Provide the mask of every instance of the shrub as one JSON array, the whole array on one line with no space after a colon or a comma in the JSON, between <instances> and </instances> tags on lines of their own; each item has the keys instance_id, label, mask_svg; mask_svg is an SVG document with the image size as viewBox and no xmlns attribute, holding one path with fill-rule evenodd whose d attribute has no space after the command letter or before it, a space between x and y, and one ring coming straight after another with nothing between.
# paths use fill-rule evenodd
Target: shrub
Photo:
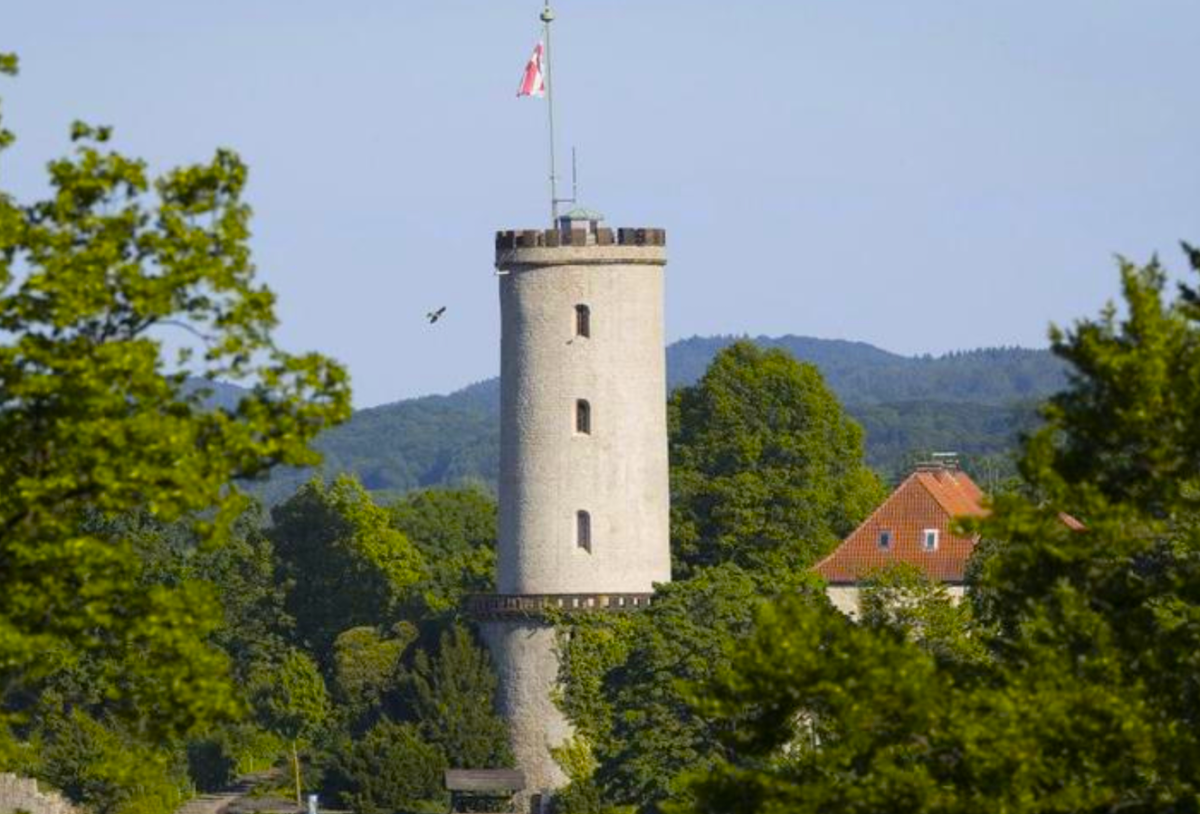
<instances>
[{"instance_id":1,"label":"shrub","mask_svg":"<svg viewBox=\"0 0 1200 814\"><path fill-rule=\"evenodd\" d=\"M397 811L426 807L421 804L443 798L442 777L446 764L439 750L421 739L418 729L412 724L394 722L386 718L381 720L358 741L345 744L334 756L330 770L330 786L338 792L343 804L362 814L392 814Z\"/></svg>"}]
</instances>

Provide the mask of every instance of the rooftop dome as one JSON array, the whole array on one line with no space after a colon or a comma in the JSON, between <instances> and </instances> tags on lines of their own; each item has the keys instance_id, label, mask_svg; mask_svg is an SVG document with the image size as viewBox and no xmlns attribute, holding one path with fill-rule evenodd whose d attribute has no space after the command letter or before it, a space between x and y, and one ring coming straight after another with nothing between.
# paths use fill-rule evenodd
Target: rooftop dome
<instances>
[{"instance_id":1,"label":"rooftop dome","mask_svg":"<svg viewBox=\"0 0 1200 814\"><path fill-rule=\"evenodd\" d=\"M597 211L583 207L576 207L561 215L558 220L570 222L581 221L599 222L604 220L603 214Z\"/></svg>"}]
</instances>

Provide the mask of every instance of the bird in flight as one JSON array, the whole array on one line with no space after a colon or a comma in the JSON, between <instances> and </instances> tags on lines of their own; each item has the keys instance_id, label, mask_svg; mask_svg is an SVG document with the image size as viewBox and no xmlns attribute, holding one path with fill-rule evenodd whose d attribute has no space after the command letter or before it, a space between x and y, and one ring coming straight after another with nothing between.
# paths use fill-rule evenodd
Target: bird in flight
<instances>
[{"instance_id":1,"label":"bird in flight","mask_svg":"<svg viewBox=\"0 0 1200 814\"><path fill-rule=\"evenodd\" d=\"M426 317L431 325L439 320L446 310L446 306L442 306L436 310L427 313Z\"/></svg>"}]
</instances>

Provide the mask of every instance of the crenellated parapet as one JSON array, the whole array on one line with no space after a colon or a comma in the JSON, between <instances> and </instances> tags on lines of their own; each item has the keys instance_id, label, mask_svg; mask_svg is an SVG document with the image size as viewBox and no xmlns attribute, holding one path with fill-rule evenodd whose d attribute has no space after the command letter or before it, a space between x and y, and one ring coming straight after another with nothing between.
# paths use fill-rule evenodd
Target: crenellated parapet
<instances>
[{"instance_id":1,"label":"crenellated parapet","mask_svg":"<svg viewBox=\"0 0 1200 814\"><path fill-rule=\"evenodd\" d=\"M662 247L666 245L666 231L660 228L616 228L599 227L592 228L510 230L496 232L495 247L498 252L532 248L553 248L571 246L623 246L638 247L647 246Z\"/></svg>"}]
</instances>

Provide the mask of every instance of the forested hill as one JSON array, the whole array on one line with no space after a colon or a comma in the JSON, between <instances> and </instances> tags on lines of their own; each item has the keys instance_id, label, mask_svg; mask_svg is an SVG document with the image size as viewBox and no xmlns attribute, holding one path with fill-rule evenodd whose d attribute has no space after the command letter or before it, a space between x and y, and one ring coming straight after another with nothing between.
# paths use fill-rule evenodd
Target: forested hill
<instances>
[{"instance_id":1,"label":"forested hill","mask_svg":"<svg viewBox=\"0 0 1200 814\"><path fill-rule=\"evenodd\" d=\"M867 343L791 336L753 338L759 346L784 348L797 358L817 365L828 383L845 405L878 404L912 400L1007 405L1019 401L1038 400L1064 385L1064 366L1047 351L1018 348L994 348L955 352L941 356L908 357L885 351ZM720 337L695 337L673 343L667 349L669 387L692 383L702 375L717 351L742 337L724 336Z\"/></svg>"},{"instance_id":2,"label":"forested hill","mask_svg":"<svg viewBox=\"0 0 1200 814\"><path fill-rule=\"evenodd\" d=\"M1015 348L994 348L915 358L894 354L865 343L792 336L753 338L761 346L784 348L800 359L816 364L848 410L866 428L868 462L890 479L903 472L913 458L933 450L952 450L964 454L968 464L989 472L1005 470L1001 458L1010 450L1017 432L1033 420L1033 404L1064 385L1063 364L1046 351ZM348 423L326 433L316 443L325 455L324 473L355 472L369 490L387 495L430 486L477 483L493 488L498 468L499 379L489 379L448 395L416 398L358 411ZM673 388L699 379L717 351L741 337L692 337L667 347L668 385ZM259 491L269 504L287 496L311 473L292 470L277 473Z\"/></svg>"}]
</instances>

